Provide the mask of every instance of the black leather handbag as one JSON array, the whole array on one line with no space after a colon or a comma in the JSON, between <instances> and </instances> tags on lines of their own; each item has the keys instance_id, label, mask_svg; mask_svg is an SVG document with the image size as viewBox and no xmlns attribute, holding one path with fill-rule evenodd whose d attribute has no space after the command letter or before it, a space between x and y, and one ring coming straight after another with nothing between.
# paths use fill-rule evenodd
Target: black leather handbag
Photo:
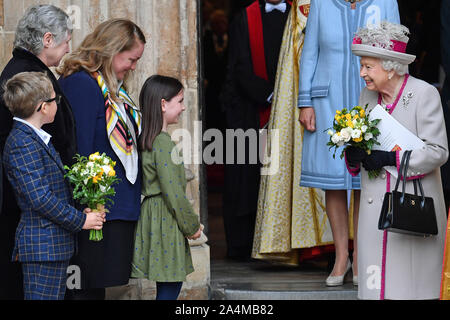
<instances>
[{"instance_id":1,"label":"black leather handbag","mask_svg":"<svg viewBox=\"0 0 450 320\"><path fill-rule=\"evenodd\" d=\"M406 179L411 151L405 151L401 163L395 188L392 192L386 192L384 199L378 224L378 229L393 232L419 236L430 236L438 234L437 222L436 217L433 199L430 197L425 197L420 179L413 180L414 186L414 194L405 193L406 183ZM399 183L402 177L402 192L398 191ZM418 188L420 191L420 196L417 192Z\"/></svg>"}]
</instances>

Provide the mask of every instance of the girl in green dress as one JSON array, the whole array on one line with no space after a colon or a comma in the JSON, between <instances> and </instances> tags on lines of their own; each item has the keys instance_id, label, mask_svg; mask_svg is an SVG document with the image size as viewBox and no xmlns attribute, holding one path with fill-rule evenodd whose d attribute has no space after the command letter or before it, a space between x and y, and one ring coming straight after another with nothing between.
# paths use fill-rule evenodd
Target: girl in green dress
<instances>
[{"instance_id":1,"label":"girl in green dress","mask_svg":"<svg viewBox=\"0 0 450 320\"><path fill-rule=\"evenodd\" d=\"M178 155L175 145L167 131L167 125L176 124L181 113L185 110L183 86L177 79L158 75L154 75L145 82L140 94L140 104L142 112L143 129L139 144L141 156L143 174L142 193L145 198L141 206L141 214L136 229L134 253L132 265L132 278L144 278L157 282L157 300L176 300L187 275L194 272L188 239L198 239L201 234L201 226L198 218L185 194L186 186L185 170L182 161L176 161Z\"/></svg>"}]
</instances>

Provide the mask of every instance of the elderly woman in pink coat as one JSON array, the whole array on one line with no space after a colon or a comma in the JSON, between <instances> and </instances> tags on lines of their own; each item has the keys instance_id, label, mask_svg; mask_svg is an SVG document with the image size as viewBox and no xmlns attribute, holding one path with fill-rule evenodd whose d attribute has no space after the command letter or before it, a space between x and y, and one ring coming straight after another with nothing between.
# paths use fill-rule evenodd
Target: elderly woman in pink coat
<instances>
[{"instance_id":1,"label":"elderly woman in pink coat","mask_svg":"<svg viewBox=\"0 0 450 320\"><path fill-rule=\"evenodd\" d=\"M438 226L438 235L427 238L378 230L378 221L386 188L395 186L396 178L382 168L388 166L399 166L404 151L374 151L369 155L357 148L346 148L346 155L349 171L354 174L361 171L361 189L360 212L358 228L358 260L359 280L358 295L360 299L438 299L440 292L440 284L445 235L446 215L439 167L446 162L448 157L448 145L440 96L436 88L421 80L414 78L407 73L409 65L416 57L405 53L406 45L408 41L408 29L401 25L383 22L378 27L359 29L353 42L352 50L355 55L360 56L360 74L367 84L360 96L359 106L368 105L368 111L380 104L402 125L426 143L423 148L412 150L408 175L409 180L421 177L425 195L433 198ZM375 179L368 179L368 171L380 169L382 173ZM413 193L413 183L408 181L406 192Z\"/></svg>"}]
</instances>

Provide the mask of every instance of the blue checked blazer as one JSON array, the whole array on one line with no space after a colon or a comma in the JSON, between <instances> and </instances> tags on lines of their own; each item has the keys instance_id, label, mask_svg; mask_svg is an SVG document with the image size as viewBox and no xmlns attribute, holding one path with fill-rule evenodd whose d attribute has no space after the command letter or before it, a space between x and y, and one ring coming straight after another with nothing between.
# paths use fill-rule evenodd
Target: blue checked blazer
<instances>
[{"instance_id":1,"label":"blue checked blazer","mask_svg":"<svg viewBox=\"0 0 450 320\"><path fill-rule=\"evenodd\" d=\"M3 163L6 174L14 190L17 201L21 211L21 218L16 231L15 242L12 258L14 262L17 258L22 262L57 261L69 260L73 256L75 245L75 234L82 229L86 218L85 214L75 209L73 205L72 191L64 177L65 172L59 155L55 150L51 142L47 146L31 127L15 120L13 128L7 139L3 154Z\"/></svg>"}]
</instances>

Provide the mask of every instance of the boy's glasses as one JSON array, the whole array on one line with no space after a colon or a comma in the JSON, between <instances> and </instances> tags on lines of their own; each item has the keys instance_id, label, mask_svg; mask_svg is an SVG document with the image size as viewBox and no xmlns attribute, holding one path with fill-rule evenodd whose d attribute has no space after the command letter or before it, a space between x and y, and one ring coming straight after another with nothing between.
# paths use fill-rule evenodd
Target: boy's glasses
<instances>
[{"instance_id":1,"label":"boy's glasses","mask_svg":"<svg viewBox=\"0 0 450 320\"><path fill-rule=\"evenodd\" d=\"M61 101L61 95L57 94L55 97L45 101L41 104L37 110L37 112L40 112L44 103L50 103L54 101L59 105Z\"/></svg>"}]
</instances>

